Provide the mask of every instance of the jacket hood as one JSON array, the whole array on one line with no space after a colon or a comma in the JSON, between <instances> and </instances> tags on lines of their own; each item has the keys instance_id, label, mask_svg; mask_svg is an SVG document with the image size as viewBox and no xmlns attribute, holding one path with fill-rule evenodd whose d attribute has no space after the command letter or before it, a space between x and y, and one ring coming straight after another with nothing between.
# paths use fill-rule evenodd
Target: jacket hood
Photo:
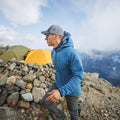
<instances>
[{"instance_id":1,"label":"jacket hood","mask_svg":"<svg viewBox=\"0 0 120 120\"><path fill-rule=\"evenodd\" d=\"M72 39L70 38L71 36L71 34L65 31L64 32L64 37L63 38L56 48L53 49L60 51L58 50L60 50L67 47L74 47Z\"/></svg>"}]
</instances>

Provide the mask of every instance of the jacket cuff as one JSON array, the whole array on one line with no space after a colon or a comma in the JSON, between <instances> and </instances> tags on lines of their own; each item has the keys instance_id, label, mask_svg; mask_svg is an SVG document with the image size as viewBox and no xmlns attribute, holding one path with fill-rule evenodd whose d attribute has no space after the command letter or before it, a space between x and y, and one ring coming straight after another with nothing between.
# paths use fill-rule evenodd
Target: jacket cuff
<instances>
[{"instance_id":1,"label":"jacket cuff","mask_svg":"<svg viewBox=\"0 0 120 120\"><path fill-rule=\"evenodd\" d=\"M65 96L62 91L61 88L58 88L60 92L61 96L61 97Z\"/></svg>"}]
</instances>

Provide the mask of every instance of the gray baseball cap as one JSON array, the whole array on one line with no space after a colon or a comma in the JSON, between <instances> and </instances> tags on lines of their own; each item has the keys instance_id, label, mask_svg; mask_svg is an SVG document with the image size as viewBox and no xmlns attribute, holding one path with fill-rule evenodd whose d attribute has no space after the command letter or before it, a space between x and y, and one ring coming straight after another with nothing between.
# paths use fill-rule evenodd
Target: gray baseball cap
<instances>
[{"instance_id":1,"label":"gray baseball cap","mask_svg":"<svg viewBox=\"0 0 120 120\"><path fill-rule=\"evenodd\" d=\"M53 34L57 34L61 36L64 36L64 32L62 28L58 25L53 25L49 27L48 30L40 32L45 35L46 35L50 33Z\"/></svg>"}]
</instances>

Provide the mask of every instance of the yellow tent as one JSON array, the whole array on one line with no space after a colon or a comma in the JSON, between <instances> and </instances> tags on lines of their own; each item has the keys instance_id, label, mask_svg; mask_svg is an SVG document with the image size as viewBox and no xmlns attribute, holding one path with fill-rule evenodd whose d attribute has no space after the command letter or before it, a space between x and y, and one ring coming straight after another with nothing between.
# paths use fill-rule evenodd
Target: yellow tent
<instances>
[{"instance_id":1,"label":"yellow tent","mask_svg":"<svg viewBox=\"0 0 120 120\"><path fill-rule=\"evenodd\" d=\"M34 63L33 64L37 63L41 65L49 63L52 63L51 52L48 50L40 49L36 49L34 50L29 50L29 52L26 57L25 61L25 65L26 64L30 62Z\"/></svg>"}]
</instances>

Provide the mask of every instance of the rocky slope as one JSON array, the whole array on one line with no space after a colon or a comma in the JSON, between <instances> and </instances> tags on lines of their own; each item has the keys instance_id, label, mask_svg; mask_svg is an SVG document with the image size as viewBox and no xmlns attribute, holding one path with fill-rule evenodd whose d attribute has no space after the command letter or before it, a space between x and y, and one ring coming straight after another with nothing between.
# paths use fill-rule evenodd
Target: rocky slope
<instances>
[{"instance_id":1,"label":"rocky slope","mask_svg":"<svg viewBox=\"0 0 120 120\"><path fill-rule=\"evenodd\" d=\"M33 65L32 63L25 65L24 61L19 61L19 62L14 59L12 59L5 64L0 59L0 120L50 120L54 120L55 116L50 114L47 110L42 107L39 103L42 97L50 86L55 80L55 70L53 65L52 64L48 64L41 66L38 64ZM82 88L82 93L79 98L79 104L78 104L80 120L119 120L120 118L120 87L116 87L111 85L109 82L104 79L99 78L99 74L97 73L84 73L84 79L81 84ZM65 112L66 116L66 120L70 120L64 97L57 102L59 108L64 110L63 111Z\"/></svg>"}]
</instances>

